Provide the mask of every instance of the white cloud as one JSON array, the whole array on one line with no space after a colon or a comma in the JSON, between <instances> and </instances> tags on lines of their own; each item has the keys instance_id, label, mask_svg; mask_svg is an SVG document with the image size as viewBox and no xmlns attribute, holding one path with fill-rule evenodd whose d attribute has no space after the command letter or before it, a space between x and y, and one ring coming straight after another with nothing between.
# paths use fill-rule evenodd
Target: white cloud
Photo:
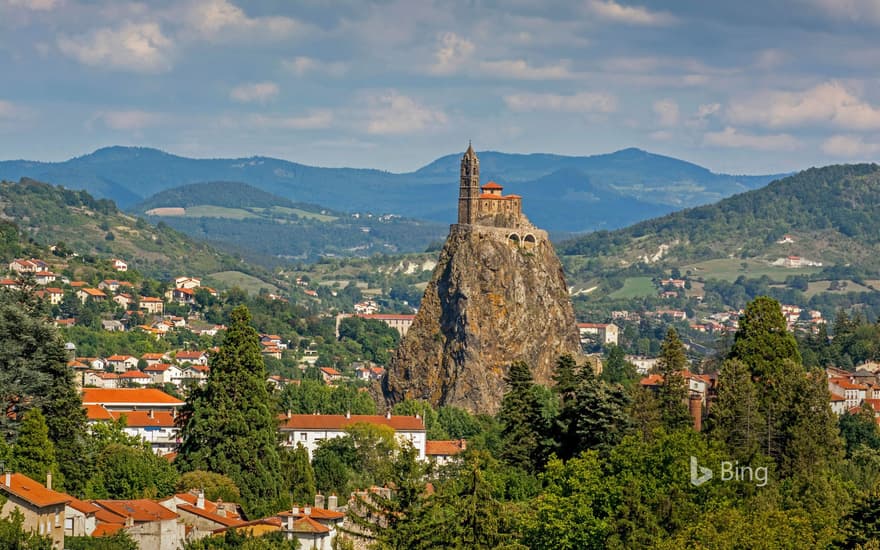
<instances>
[{"instance_id":1,"label":"white cloud","mask_svg":"<svg viewBox=\"0 0 880 550\"><path fill-rule=\"evenodd\" d=\"M381 135L400 134L408 134L422 131L432 126L444 126L448 119L445 113L441 110L425 106L407 96L399 94L395 91L391 91L381 96L371 98L366 129L368 133Z\"/></svg>"},{"instance_id":2,"label":"white cloud","mask_svg":"<svg viewBox=\"0 0 880 550\"><path fill-rule=\"evenodd\" d=\"M863 130L880 129L880 108L875 107L859 97L839 82L829 81L802 92L772 92L760 94L746 101L735 103L728 108L727 115L731 122L745 124L757 124L775 128L817 125L824 125L853 130Z\"/></svg>"},{"instance_id":3,"label":"white cloud","mask_svg":"<svg viewBox=\"0 0 880 550\"><path fill-rule=\"evenodd\" d=\"M0 4L5 4L12 7L17 7L35 11L51 11L61 4L61 0L3 0Z\"/></svg>"},{"instance_id":4,"label":"white cloud","mask_svg":"<svg viewBox=\"0 0 880 550\"><path fill-rule=\"evenodd\" d=\"M305 129L321 129L330 127L333 123L334 119L333 113L328 110L315 110L303 116L276 116L254 115L247 118L249 125L260 128L269 128L292 129L302 130Z\"/></svg>"},{"instance_id":5,"label":"white cloud","mask_svg":"<svg viewBox=\"0 0 880 550\"><path fill-rule=\"evenodd\" d=\"M827 154L838 157L847 158L866 157L872 155L880 154L880 143L875 143L865 142L863 137L842 135L834 135L827 139L822 144L822 150Z\"/></svg>"},{"instance_id":6,"label":"white cloud","mask_svg":"<svg viewBox=\"0 0 880 550\"><path fill-rule=\"evenodd\" d=\"M460 66L468 60L475 50L475 45L470 41L459 36L452 32L448 32L441 35L439 38L440 43L435 54L435 63L429 68L429 72L439 75L447 75L452 74L458 70Z\"/></svg>"},{"instance_id":7,"label":"white cloud","mask_svg":"<svg viewBox=\"0 0 880 550\"><path fill-rule=\"evenodd\" d=\"M346 64L342 62L329 62L305 56L298 56L291 59L282 61L282 67L288 71L299 76L303 76L308 73L313 72L321 73L337 77L344 75L348 68Z\"/></svg>"},{"instance_id":8,"label":"white cloud","mask_svg":"<svg viewBox=\"0 0 880 550\"><path fill-rule=\"evenodd\" d=\"M649 26L663 26L671 24L675 22L675 17L668 13L651 11L646 8L639 6L626 6L619 3L614 0L588 0L587 4L587 9L594 15L599 18L611 21L634 25Z\"/></svg>"},{"instance_id":9,"label":"white cloud","mask_svg":"<svg viewBox=\"0 0 880 550\"><path fill-rule=\"evenodd\" d=\"M280 90L279 86L275 82L265 81L266 82L247 83L234 87L230 92L230 98L236 101L244 103L255 102L264 103L274 98L279 94Z\"/></svg>"},{"instance_id":10,"label":"white cloud","mask_svg":"<svg viewBox=\"0 0 880 550\"><path fill-rule=\"evenodd\" d=\"M207 38L226 38L231 33L245 32L252 36L284 37L304 28L298 21L290 17L276 16L250 17L240 8L227 0L191 0L182 12L182 19L188 28ZM169 17L181 18L180 10L175 10L170 13Z\"/></svg>"},{"instance_id":11,"label":"white cloud","mask_svg":"<svg viewBox=\"0 0 880 550\"><path fill-rule=\"evenodd\" d=\"M548 93L525 93L508 95L504 97L504 102L511 110L520 112L537 111L569 112L582 113L607 113L614 112L617 107L617 102L615 97L607 93L582 92L571 95L563 95Z\"/></svg>"},{"instance_id":12,"label":"white cloud","mask_svg":"<svg viewBox=\"0 0 880 550\"><path fill-rule=\"evenodd\" d=\"M799 141L794 137L788 134L759 135L743 133L728 125L722 132L709 132L704 135L704 144L721 147L759 150L764 151L791 151L800 147Z\"/></svg>"},{"instance_id":13,"label":"white cloud","mask_svg":"<svg viewBox=\"0 0 880 550\"><path fill-rule=\"evenodd\" d=\"M755 67L764 70L769 70L778 68L788 59L788 55L780 49L765 49L758 53L755 62Z\"/></svg>"},{"instance_id":14,"label":"white cloud","mask_svg":"<svg viewBox=\"0 0 880 550\"><path fill-rule=\"evenodd\" d=\"M164 120L164 115L157 113L148 112L139 110L124 110L120 111L103 111L96 113L94 117L89 122L99 121L106 127L115 130L129 131L142 129L160 124Z\"/></svg>"},{"instance_id":15,"label":"white cloud","mask_svg":"<svg viewBox=\"0 0 880 550\"><path fill-rule=\"evenodd\" d=\"M86 35L72 36L59 36L57 40L58 47L63 54L87 65L149 73L162 72L171 68L170 58L174 45L173 41L165 36L157 23L128 23L116 29L106 28L96 30Z\"/></svg>"},{"instance_id":16,"label":"white cloud","mask_svg":"<svg viewBox=\"0 0 880 550\"><path fill-rule=\"evenodd\" d=\"M679 108L677 103L673 99L666 98L654 102L653 106L653 110L657 117L658 123L662 126L676 126L679 121Z\"/></svg>"},{"instance_id":17,"label":"white cloud","mask_svg":"<svg viewBox=\"0 0 880 550\"><path fill-rule=\"evenodd\" d=\"M487 61L479 63L481 74L497 77L527 80L564 79L572 78L574 75L570 70L567 62L563 62L558 64L538 67L529 65L525 60L519 59L517 60L509 60Z\"/></svg>"},{"instance_id":18,"label":"white cloud","mask_svg":"<svg viewBox=\"0 0 880 550\"><path fill-rule=\"evenodd\" d=\"M839 20L844 22L877 24L880 23L880 3L875 0L811 0L811 3L832 19Z\"/></svg>"},{"instance_id":19,"label":"white cloud","mask_svg":"<svg viewBox=\"0 0 880 550\"><path fill-rule=\"evenodd\" d=\"M703 119L714 115L720 111L721 107L720 103L712 103L708 104L702 104L698 106L697 113L697 117Z\"/></svg>"}]
</instances>

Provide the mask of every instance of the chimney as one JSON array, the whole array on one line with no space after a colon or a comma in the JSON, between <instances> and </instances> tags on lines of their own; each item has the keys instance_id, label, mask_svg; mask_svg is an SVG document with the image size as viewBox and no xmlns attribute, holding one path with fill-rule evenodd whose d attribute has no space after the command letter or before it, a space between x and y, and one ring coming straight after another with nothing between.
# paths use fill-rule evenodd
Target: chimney
<instances>
[{"instance_id":1,"label":"chimney","mask_svg":"<svg viewBox=\"0 0 880 550\"><path fill-rule=\"evenodd\" d=\"M288 419L292 418L292 412L289 408L287 411L287 417Z\"/></svg>"},{"instance_id":2,"label":"chimney","mask_svg":"<svg viewBox=\"0 0 880 550\"><path fill-rule=\"evenodd\" d=\"M386 419L388 419L390 420L392 416L391 410L389 408L386 412Z\"/></svg>"},{"instance_id":3,"label":"chimney","mask_svg":"<svg viewBox=\"0 0 880 550\"><path fill-rule=\"evenodd\" d=\"M46 477L46 483L45 485L48 490L52 490L52 474L51 472L47 472Z\"/></svg>"},{"instance_id":4,"label":"chimney","mask_svg":"<svg viewBox=\"0 0 880 550\"><path fill-rule=\"evenodd\" d=\"M197 495L196 503L196 507L200 509L205 509L205 498L204 491L202 488Z\"/></svg>"},{"instance_id":5,"label":"chimney","mask_svg":"<svg viewBox=\"0 0 880 550\"><path fill-rule=\"evenodd\" d=\"M311 513L311 508L307 506L303 508L303 515L305 516L309 516Z\"/></svg>"},{"instance_id":6,"label":"chimney","mask_svg":"<svg viewBox=\"0 0 880 550\"><path fill-rule=\"evenodd\" d=\"M459 442L460 449L463 451L467 449L467 441L464 439L460 439Z\"/></svg>"},{"instance_id":7,"label":"chimney","mask_svg":"<svg viewBox=\"0 0 880 550\"><path fill-rule=\"evenodd\" d=\"M293 531L294 516L292 515L287 518L287 531ZM293 509L296 510L296 508Z\"/></svg>"},{"instance_id":8,"label":"chimney","mask_svg":"<svg viewBox=\"0 0 880 550\"><path fill-rule=\"evenodd\" d=\"M314 507L320 509L326 508L325 507L325 500L324 496L320 494L316 494L314 503Z\"/></svg>"},{"instance_id":9,"label":"chimney","mask_svg":"<svg viewBox=\"0 0 880 550\"><path fill-rule=\"evenodd\" d=\"M328 509L332 511L336 511L338 502L338 497L334 494L332 494L328 499Z\"/></svg>"},{"instance_id":10,"label":"chimney","mask_svg":"<svg viewBox=\"0 0 880 550\"><path fill-rule=\"evenodd\" d=\"M5 484L7 487L11 487L11 473L10 471L6 471L5 474Z\"/></svg>"},{"instance_id":11,"label":"chimney","mask_svg":"<svg viewBox=\"0 0 880 550\"><path fill-rule=\"evenodd\" d=\"M351 414L350 411L346 411L346 413L345 415L346 419L350 419L351 418Z\"/></svg>"},{"instance_id":12,"label":"chimney","mask_svg":"<svg viewBox=\"0 0 880 550\"><path fill-rule=\"evenodd\" d=\"M698 432L701 431L702 415L702 400L700 394L692 393L689 398L689 411L693 421L693 429Z\"/></svg>"},{"instance_id":13,"label":"chimney","mask_svg":"<svg viewBox=\"0 0 880 550\"><path fill-rule=\"evenodd\" d=\"M150 419L154 418L154 410L152 409L150 409L148 414Z\"/></svg>"},{"instance_id":14,"label":"chimney","mask_svg":"<svg viewBox=\"0 0 880 550\"><path fill-rule=\"evenodd\" d=\"M298 516L299 514L299 509L297 506L293 506L292 509L292 516Z\"/></svg>"}]
</instances>

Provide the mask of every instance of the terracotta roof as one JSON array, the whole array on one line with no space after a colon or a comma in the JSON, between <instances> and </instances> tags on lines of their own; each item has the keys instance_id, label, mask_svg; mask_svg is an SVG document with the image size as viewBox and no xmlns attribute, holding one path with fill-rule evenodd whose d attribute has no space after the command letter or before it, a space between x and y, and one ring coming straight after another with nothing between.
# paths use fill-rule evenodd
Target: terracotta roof
<instances>
[{"instance_id":1,"label":"terracotta roof","mask_svg":"<svg viewBox=\"0 0 880 550\"><path fill-rule=\"evenodd\" d=\"M164 301L160 298L152 297L140 297L140 302L158 303Z\"/></svg>"},{"instance_id":2,"label":"terracotta roof","mask_svg":"<svg viewBox=\"0 0 880 550\"><path fill-rule=\"evenodd\" d=\"M78 288L85 287L89 283L87 283L83 281L73 281L69 283L71 287Z\"/></svg>"},{"instance_id":3,"label":"terracotta roof","mask_svg":"<svg viewBox=\"0 0 880 550\"><path fill-rule=\"evenodd\" d=\"M146 353L141 356L142 359L147 360L159 360L163 359L165 354L163 353Z\"/></svg>"},{"instance_id":4,"label":"terracotta roof","mask_svg":"<svg viewBox=\"0 0 880 550\"><path fill-rule=\"evenodd\" d=\"M72 498L68 505L76 510L85 514L93 514L100 510L100 508L88 502L84 501L74 498Z\"/></svg>"},{"instance_id":5,"label":"terracotta roof","mask_svg":"<svg viewBox=\"0 0 880 550\"><path fill-rule=\"evenodd\" d=\"M24 500L36 507L40 508L60 504L68 503L74 498L69 495L48 489L38 482L24 475L17 473L10 473L10 485L6 485L6 479L5 475L0 474L0 486L3 490Z\"/></svg>"},{"instance_id":6,"label":"terracotta roof","mask_svg":"<svg viewBox=\"0 0 880 550\"><path fill-rule=\"evenodd\" d=\"M167 370L173 366L173 365L165 363L157 363L150 366L145 367L144 369L145 373L147 371L163 372Z\"/></svg>"},{"instance_id":7,"label":"terracotta roof","mask_svg":"<svg viewBox=\"0 0 880 550\"><path fill-rule=\"evenodd\" d=\"M247 530L244 528L260 525L269 525L280 529L282 525L282 521L279 518L274 517L270 518L264 518L241 523L235 526L236 529L240 531ZM228 527L222 527L211 532L214 534L221 534L227 531Z\"/></svg>"},{"instance_id":8,"label":"terracotta roof","mask_svg":"<svg viewBox=\"0 0 880 550\"><path fill-rule=\"evenodd\" d=\"M846 400L845 397L837 395L838 394L831 394L830 401L835 402L841 402Z\"/></svg>"},{"instance_id":9,"label":"terracotta roof","mask_svg":"<svg viewBox=\"0 0 880 550\"><path fill-rule=\"evenodd\" d=\"M112 524L123 524L126 518L122 516L100 507L95 513L96 520L100 522ZM92 500L92 504L96 503Z\"/></svg>"},{"instance_id":10,"label":"terracotta roof","mask_svg":"<svg viewBox=\"0 0 880 550\"><path fill-rule=\"evenodd\" d=\"M67 366L76 369L88 368L88 365L76 360L72 360L67 363Z\"/></svg>"},{"instance_id":11,"label":"terracotta roof","mask_svg":"<svg viewBox=\"0 0 880 550\"><path fill-rule=\"evenodd\" d=\"M97 500L93 502L101 507L125 518L130 518L136 522L149 522L176 519L178 515L155 501L147 499L139 499L135 500Z\"/></svg>"},{"instance_id":12,"label":"terracotta roof","mask_svg":"<svg viewBox=\"0 0 880 550\"><path fill-rule=\"evenodd\" d=\"M184 402L157 389L118 389L84 388L82 400L84 404L137 404L144 405L151 404L174 405L183 405Z\"/></svg>"},{"instance_id":13,"label":"terracotta roof","mask_svg":"<svg viewBox=\"0 0 880 550\"><path fill-rule=\"evenodd\" d=\"M182 359L196 359L200 358L206 354L202 351L179 351L174 357L179 360Z\"/></svg>"},{"instance_id":14,"label":"terracotta roof","mask_svg":"<svg viewBox=\"0 0 880 550\"><path fill-rule=\"evenodd\" d=\"M461 440L434 440L436 441L427 440L425 446L425 455L430 456L451 456L459 454L464 450L465 446L464 442Z\"/></svg>"},{"instance_id":15,"label":"terracotta roof","mask_svg":"<svg viewBox=\"0 0 880 550\"><path fill-rule=\"evenodd\" d=\"M95 421L106 420L111 420L114 418L107 409L100 405L83 405L87 413L87 419Z\"/></svg>"},{"instance_id":16,"label":"terracotta roof","mask_svg":"<svg viewBox=\"0 0 880 550\"><path fill-rule=\"evenodd\" d=\"M658 385L662 384L663 380L662 376L658 374L651 374L639 380L640 385L645 386L651 386Z\"/></svg>"},{"instance_id":17,"label":"terracotta roof","mask_svg":"<svg viewBox=\"0 0 880 550\"><path fill-rule=\"evenodd\" d=\"M162 458L163 458L169 462L173 463L176 458L178 454L177 452L171 452L163 455L162 454Z\"/></svg>"},{"instance_id":18,"label":"terracotta roof","mask_svg":"<svg viewBox=\"0 0 880 550\"><path fill-rule=\"evenodd\" d=\"M136 369L133 369L120 374L119 373L119 378L128 379L141 379L150 378L150 376Z\"/></svg>"},{"instance_id":19,"label":"terracotta roof","mask_svg":"<svg viewBox=\"0 0 880 550\"><path fill-rule=\"evenodd\" d=\"M44 289L46 293L55 294L63 294L64 292L62 289L54 287L48 287Z\"/></svg>"},{"instance_id":20,"label":"terracotta roof","mask_svg":"<svg viewBox=\"0 0 880 550\"><path fill-rule=\"evenodd\" d=\"M168 411L153 411L151 416L150 411L137 410L139 411L128 411L112 412L114 418L118 419L124 416L126 419L126 425L130 427L175 427L175 422L174 415Z\"/></svg>"},{"instance_id":21,"label":"terracotta roof","mask_svg":"<svg viewBox=\"0 0 880 550\"><path fill-rule=\"evenodd\" d=\"M124 361L130 359L134 359L134 357L129 355L113 355L109 357L108 356L107 361L113 361L115 362L120 361Z\"/></svg>"},{"instance_id":22,"label":"terracotta roof","mask_svg":"<svg viewBox=\"0 0 880 550\"><path fill-rule=\"evenodd\" d=\"M106 297L106 294L100 290L96 289L88 288L83 288L82 291L90 296L99 297Z\"/></svg>"},{"instance_id":23,"label":"terracotta roof","mask_svg":"<svg viewBox=\"0 0 880 550\"><path fill-rule=\"evenodd\" d=\"M124 528L124 524L120 523L98 523L95 528L91 535L93 537L103 537L112 535Z\"/></svg>"},{"instance_id":24,"label":"terracotta roof","mask_svg":"<svg viewBox=\"0 0 880 550\"><path fill-rule=\"evenodd\" d=\"M336 520L344 518L345 513L322 508L311 507L308 517L319 520ZM292 510L287 510L276 514L282 518L294 515ZM299 510L295 517L305 517L304 508L299 508Z\"/></svg>"},{"instance_id":25,"label":"terracotta roof","mask_svg":"<svg viewBox=\"0 0 880 550\"><path fill-rule=\"evenodd\" d=\"M836 385L844 389L849 389L866 390L867 386L863 384L859 384L853 383L848 380L844 378L831 378L830 381Z\"/></svg>"},{"instance_id":26,"label":"terracotta roof","mask_svg":"<svg viewBox=\"0 0 880 550\"><path fill-rule=\"evenodd\" d=\"M297 533L305 533L322 534L330 532L330 528L314 520L311 517L305 516L294 521L292 532Z\"/></svg>"},{"instance_id":27,"label":"terracotta roof","mask_svg":"<svg viewBox=\"0 0 880 550\"><path fill-rule=\"evenodd\" d=\"M312 415L304 414L295 414L290 416L282 415L280 429L297 430L339 430L356 423L365 423L389 426L395 430L418 431L425 431L424 420L414 416L393 416L389 418L383 415L326 415L316 414Z\"/></svg>"},{"instance_id":28,"label":"terracotta roof","mask_svg":"<svg viewBox=\"0 0 880 550\"><path fill-rule=\"evenodd\" d=\"M491 181L481 187L481 189L500 190L504 187L500 185L493 181Z\"/></svg>"},{"instance_id":29,"label":"terracotta roof","mask_svg":"<svg viewBox=\"0 0 880 550\"><path fill-rule=\"evenodd\" d=\"M194 514L224 526L233 527L243 524L244 522L237 518L225 517L190 504L181 504L176 506L180 510Z\"/></svg>"},{"instance_id":30,"label":"terracotta roof","mask_svg":"<svg viewBox=\"0 0 880 550\"><path fill-rule=\"evenodd\" d=\"M335 369L330 367L321 367L321 372L326 374L329 376L342 376L342 373Z\"/></svg>"},{"instance_id":31,"label":"terracotta roof","mask_svg":"<svg viewBox=\"0 0 880 550\"><path fill-rule=\"evenodd\" d=\"M486 193L482 193L479 197L480 199L501 200L510 200L516 198L521 198L516 195L507 195L505 196Z\"/></svg>"}]
</instances>

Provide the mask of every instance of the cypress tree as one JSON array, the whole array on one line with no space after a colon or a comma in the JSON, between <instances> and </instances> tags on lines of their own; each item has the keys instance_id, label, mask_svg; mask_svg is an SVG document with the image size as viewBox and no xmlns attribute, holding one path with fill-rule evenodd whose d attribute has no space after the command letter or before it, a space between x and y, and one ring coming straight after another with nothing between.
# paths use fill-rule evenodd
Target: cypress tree
<instances>
[{"instance_id":1,"label":"cypress tree","mask_svg":"<svg viewBox=\"0 0 880 550\"><path fill-rule=\"evenodd\" d=\"M295 449L283 449L282 454L282 461L283 469L286 473L287 487L294 503L309 504L316 494L315 474L310 462L307 449L299 442Z\"/></svg>"},{"instance_id":2,"label":"cypress tree","mask_svg":"<svg viewBox=\"0 0 880 550\"><path fill-rule=\"evenodd\" d=\"M283 478L277 440L277 420L265 383L266 375L257 332L250 324L250 314L246 306L237 306L231 313L225 338L218 352L211 357L209 377L204 387L194 390L190 395L181 417L183 442L176 460L181 471L205 470L229 476L240 489L248 513L256 517L275 513L287 506L288 502L283 487Z\"/></svg>"},{"instance_id":3,"label":"cypress tree","mask_svg":"<svg viewBox=\"0 0 880 550\"><path fill-rule=\"evenodd\" d=\"M515 362L510 367L505 381L509 389L504 395L499 413L497 417L502 427L500 458L511 466L519 467L527 471L537 471L543 463L543 440L547 432L541 412L541 406L533 389L534 383L528 364L521 362Z\"/></svg>"},{"instance_id":4,"label":"cypress tree","mask_svg":"<svg viewBox=\"0 0 880 550\"><path fill-rule=\"evenodd\" d=\"M766 429L765 421L762 413L758 389L753 381L749 368L740 360L727 360L722 365L717 384L717 398L711 409L708 429L715 438L725 443L729 451L740 460L747 461L761 451Z\"/></svg>"},{"instance_id":5,"label":"cypress tree","mask_svg":"<svg viewBox=\"0 0 880 550\"><path fill-rule=\"evenodd\" d=\"M30 409L24 416L18 438L12 448L10 454L11 469L41 483L45 481L47 473L51 473L53 477L53 488L55 479L60 483L58 463L56 459L55 448L49 438L48 429L45 418L39 409Z\"/></svg>"},{"instance_id":6,"label":"cypress tree","mask_svg":"<svg viewBox=\"0 0 880 550\"><path fill-rule=\"evenodd\" d=\"M784 371L786 359L799 367L802 363L797 343L793 335L789 332L779 304L776 300L762 295L749 303L740 319L734 342L729 358L740 360L748 366L753 376L759 378L772 385L785 375Z\"/></svg>"},{"instance_id":7,"label":"cypress tree","mask_svg":"<svg viewBox=\"0 0 880 550\"><path fill-rule=\"evenodd\" d=\"M687 407L688 392L682 372L687 366L687 361L682 344L675 329L670 327L662 344L660 359L658 366L659 373L663 376L663 381L659 388L658 395L660 409L661 423L669 430L676 430L693 424Z\"/></svg>"}]
</instances>

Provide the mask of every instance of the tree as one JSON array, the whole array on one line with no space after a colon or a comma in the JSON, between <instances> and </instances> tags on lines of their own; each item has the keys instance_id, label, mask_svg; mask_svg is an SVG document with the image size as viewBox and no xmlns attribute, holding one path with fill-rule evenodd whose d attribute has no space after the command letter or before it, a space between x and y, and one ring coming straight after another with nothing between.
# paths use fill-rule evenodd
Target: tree
<instances>
[{"instance_id":1,"label":"tree","mask_svg":"<svg viewBox=\"0 0 880 550\"><path fill-rule=\"evenodd\" d=\"M683 373L687 366L687 361L682 344L675 329L670 327L662 344L658 369L663 379L658 391L658 398L660 410L661 422L668 430L676 430L693 424L687 407L688 392Z\"/></svg>"},{"instance_id":2,"label":"tree","mask_svg":"<svg viewBox=\"0 0 880 550\"><path fill-rule=\"evenodd\" d=\"M0 548L4 548L12 550L54 550L53 542L50 537L39 535L31 529L25 530L24 525L24 515L15 507L7 517L0 517Z\"/></svg>"},{"instance_id":3,"label":"tree","mask_svg":"<svg viewBox=\"0 0 880 550\"><path fill-rule=\"evenodd\" d=\"M174 489L178 492L187 492L193 489L203 490L207 500L213 501L222 500L225 502L238 503L241 498L240 492L234 481L227 476L206 471L196 470L181 475Z\"/></svg>"},{"instance_id":4,"label":"tree","mask_svg":"<svg viewBox=\"0 0 880 550\"><path fill-rule=\"evenodd\" d=\"M138 545L125 530L120 530L111 535L102 537L95 537L87 536L75 537L65 536L65 550L138 550Z\"/></svg>"},{"instance_id":5,"label":"tree","mask_svg":"<svg viewBox=\"0 0 880 550\"><path fill-rule=\"evenodd\" d=\"M288 502L283 490L283 480L277 439L277 420L274 413L275 409L267 390L265 371L258 334L250 324L250 315L246 306L238 306L232 310L225 339L218 352L211 357L211 369L206 385L192 391L182 414L182 444L176 461L181 471L206 470L229 476L240 489L245 506L251 516L269 515L287 507Z\"/></svg>"},{"instance_id":6,"label":"tree","mask_svg":"<svg viewBox=\"0 0 880 550\"><path fill-rule=\"evenodd\" d=\"M839 418L839 423L840 431L845 443L847 457L850 457L857 448L864 446L874 449L880 449L880 431L876 422L873 408L864 402L856 413L847 412Z\"/></svg>"},{"instance_id":7,"label":"tree","mask_svg":"<svg viewBox=\"0 0 880 550\"><path fill-rule=\"evenodd\" d=\"M723 362L718 378L717 387L717 398L711 409L708 425L708 429L715 438L725 443L728 450L745 463L762 450L766 429L766 423L763 417L759 391L752 379L751 373L746 364L739 360L733 359Z\"/></svg>"},{"instance_id":8,"label":"tree","mask_svg":"<svg viewBox=\"0 0 880 550\"><path fill-rule=\"evenodd\" d=\"M10 458L10 467L15 471L40 482L45 480L47 474L51 473L60 484L59 467L56 459L55 448L48 436L48 429L45 418L39 409L30 409L24 416L18 438L11 449Z\"/></svg>"},{"instance_id":9,"label":"tree","mask_svg":"<svg viewBox=\"0 0 880 550\"><path fill-rule=\"evenodd\" d=\"M281 456L283 469L286 481L286 489L290 492L292 501L296 503L306 504L311 502L316 494L315 473L309 460L308 451L301 443L297 443L296 449L284 449Z\"/></svg>"},{"instance_id":10,"label":"tree","mask_svg":"<svg viewBox=\"0 0 880 550\"><path fill-rule=\"evenodd\" d=\"M131 447L121 444L113 443L106 446L96 459L94 473L86 488L86 493L89 498L106 499L162 498L173 494L178 480L178 475L173 466L165 459L142 447Z\"/></svg>"},{"instance_id":11,"label":"tree","mask_svg":"<svg viewBox=\"0 0 880 550\"><path fill-rule=\"evenodd\" d=\"M610 384L620 384L626 387L631 387L638 378L638 374L634 365L625 359L624 351L620 346L614 345L610 345L607 353L603 370L600 376L600 379Z\"/></svg>"},{"instance_id":12,"label":"tree","mask_svg":"<svg viewBox=\"0 0 880 550\"><path fill-rule=\"evenodd\" d=\"M544 438L548 431L541 413L541 406L533 389L534 384L530 370L525 362L515 362L510 367L505 380L508 388L502 399L501 408L497 416L502 428L502 443L499 457L509 464L532 472L540 470L543 462L544 446Z\"/></svg>"},{"instance_id":13,"label":"tree","mask_svg":"<svg viewBox=\"0 0 880 550\"><path fill-rule=\"evenodd\" d=\"M772 298L761 296L748 303L740 320L729 358L739 360L746 364L753 376L762 379L771 384L784 375L782 371L786 359L797 365L801 365L801 358L795 338L788 330L778 302Z\"/></svg>"}]
</instances>

